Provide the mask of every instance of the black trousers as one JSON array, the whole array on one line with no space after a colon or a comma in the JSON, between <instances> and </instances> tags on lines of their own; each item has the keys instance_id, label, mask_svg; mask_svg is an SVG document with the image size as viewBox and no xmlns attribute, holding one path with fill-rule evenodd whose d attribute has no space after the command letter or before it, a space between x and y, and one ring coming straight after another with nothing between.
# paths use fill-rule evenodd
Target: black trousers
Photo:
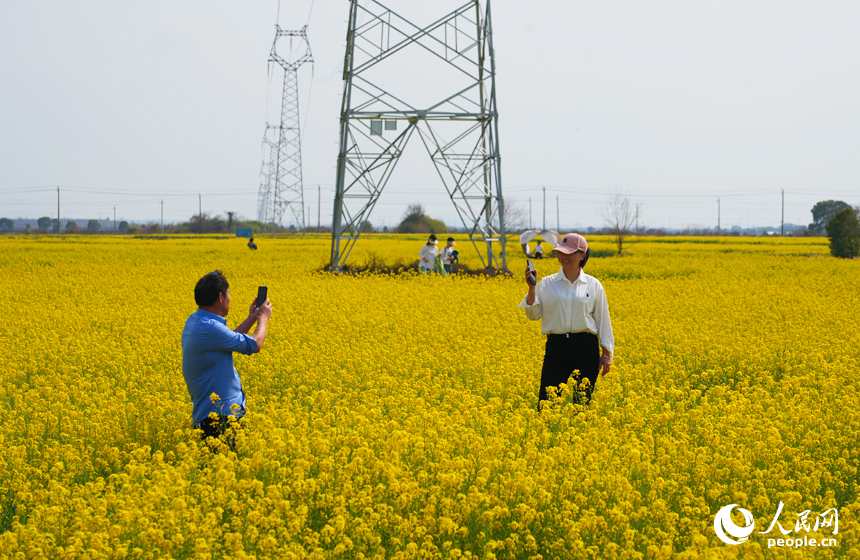
<instances>
[{"instance_id":1,"label":"black trousers","mask_svg":"<svg viewBox=\"0 0 860 560\"><path fill-rule=\"evenodd\" d=\"M587 378L590 382L585 392L585 403L589 403L598 376L601 352L597 336L591 333L550 334L547 338L544 360L542 369L539 402L547 399L546 387L557 386L564 382L570 385L571 390L575 390L581 379ZM574 370L580 370L577 378L569 380Z\"/></svg>"},{"instance_id":2,"label":"black trousers","mask_svg":"<svg viewBox=\"0 0 860 560\"><path fill-rule=\"evenodd\" d=\"M227 416L218 415L218 419L214 420L208 417L202 421L194 425L195 429L203 430L202 438L204 441L209 438L216 438L225 433L229 433L227 440L228 444L232 447L235 439L229 424ZM242 418L237 418L236 425L238 429L243 429Z\"/></svg>"}]
</instances>

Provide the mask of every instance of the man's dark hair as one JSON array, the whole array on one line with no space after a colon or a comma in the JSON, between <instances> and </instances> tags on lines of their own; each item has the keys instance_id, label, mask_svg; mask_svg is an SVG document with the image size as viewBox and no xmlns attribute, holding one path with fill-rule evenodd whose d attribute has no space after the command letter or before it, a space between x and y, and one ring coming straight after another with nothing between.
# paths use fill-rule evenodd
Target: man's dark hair
<instances>
[{"instance_id":1,"label":"man's dark hair","mask_svg":"<svg viewBox=\"0 0 860 560\"><path fill-rule=\"evenodd\" d=\"M200 307L210 307L218 301L219 294L225 294L229 288L229 284L227 280L220 271L216 270L207 274L200 279L195 286L194 292L196 304Z\"/></svg>"}]
</instances>

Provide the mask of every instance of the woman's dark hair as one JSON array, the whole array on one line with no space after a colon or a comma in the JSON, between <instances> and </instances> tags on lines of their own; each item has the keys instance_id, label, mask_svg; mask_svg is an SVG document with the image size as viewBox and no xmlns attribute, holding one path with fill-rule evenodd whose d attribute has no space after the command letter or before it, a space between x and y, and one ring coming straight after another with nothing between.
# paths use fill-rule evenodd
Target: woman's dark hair
<instances>
[{"instance_id":1,"label":"woman's dark hair","mask_svg":"<svg viewBox=\"0 0 860 560\"><path fill-rule=\"evenodd\" d=\"M218 301L219 294L225 294L229 288L229 284L227 280L220 271L216 270L202 277L197 283L194 290L195 301L199 307L210 307Z\"/></svg>"},{"instance_id":2,"label":"woman's dark hair","mask_svg":"<svg viewBox=\"0 0 860 560\"><path fill-rule=\"evenodd\" d=\"M436 238L435 234L431 234L429 237L429 240L437 240L437 236Z\"/></svg>"},{"instance_id":3,"label":"woman's dark hair","mask_svg":"<svg viewBox=\"0 0 860 560\"><path fill-rule=\"evenodd\" d=\"M581 261L580 262L580 268L582 269L585 265L591 253L590 248L588 248L585 253Z\"/></svg>"}]
</instances>

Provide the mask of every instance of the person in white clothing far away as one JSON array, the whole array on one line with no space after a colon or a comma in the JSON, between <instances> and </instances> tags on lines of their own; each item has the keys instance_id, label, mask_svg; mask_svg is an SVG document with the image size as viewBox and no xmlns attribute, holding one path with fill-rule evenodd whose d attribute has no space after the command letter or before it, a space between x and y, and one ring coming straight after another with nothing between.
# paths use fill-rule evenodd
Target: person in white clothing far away
<instances>
[{"instance_id":1,"label":"person in white clothing far away","mask_svg":"<svg viewBox=\"0 0 860 560\"><path fill-rule=\"evenodd\" d=\"M421 273L429 273L435 270L435 260L439 253L437 245L438 241L434 233L429 236L428 242L422 247L419 253L419 269Z\"/></svg>"}]
</instances>

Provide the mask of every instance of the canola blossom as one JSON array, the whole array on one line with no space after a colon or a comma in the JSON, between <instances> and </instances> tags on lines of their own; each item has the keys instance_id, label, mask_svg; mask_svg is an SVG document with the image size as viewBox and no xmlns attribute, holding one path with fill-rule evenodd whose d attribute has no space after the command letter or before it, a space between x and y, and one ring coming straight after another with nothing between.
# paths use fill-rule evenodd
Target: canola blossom
<instances>
[{"instance_id":1,"label":"canola blossom","mask_svg":"<svg viewBox=\"0 0 860 560\"><path fill-rule=\"evenodd\" d=\"M351 276L319 272L330 253L328 237L257 238L259 250L250 252L240 238L119 238L88 236L0 236L0 307L4 312L0 401L6 413L0 426L0 558L315 558L459 558L514 559L595 558L860 558L858 479L860 447L860 261L829 258L826 239L646 238L630 247L631 256L592 258L586 267L606 288L616 343L612 372L598 380L591 406L581 407L565 386L550 407L536 411L544 338L517 306L525 294L525 257L510 243L511 277L393 275L367 273ZM247 394L248 413L233 450L220 442L211 450L191 427L191 405L181 371L180 335L186 318L194 311L193 286L203 273L222 269L232 285L231 329L244 319L259 285L267 285L274 310L265 347L255 356L233 355ZM350 261L415 261L424 236L370 235L358 242ZM755 533L743 544L727 545L715 535L714 516L731 503L755 517ZM764 532L782 502L779 523L796 537L834 537L838 547L768 548ZM832 527L798 521L808 509L810 519L832 508L838 509L838 535ZM465 237L456 236L463 262L476 269L481 263ZM539 277L558 271L557 261L535 260ZM600 254L612 249L611 238L588 237ZM730 518L743 526L737 507Z\"/></svg>"}]
</instances>

